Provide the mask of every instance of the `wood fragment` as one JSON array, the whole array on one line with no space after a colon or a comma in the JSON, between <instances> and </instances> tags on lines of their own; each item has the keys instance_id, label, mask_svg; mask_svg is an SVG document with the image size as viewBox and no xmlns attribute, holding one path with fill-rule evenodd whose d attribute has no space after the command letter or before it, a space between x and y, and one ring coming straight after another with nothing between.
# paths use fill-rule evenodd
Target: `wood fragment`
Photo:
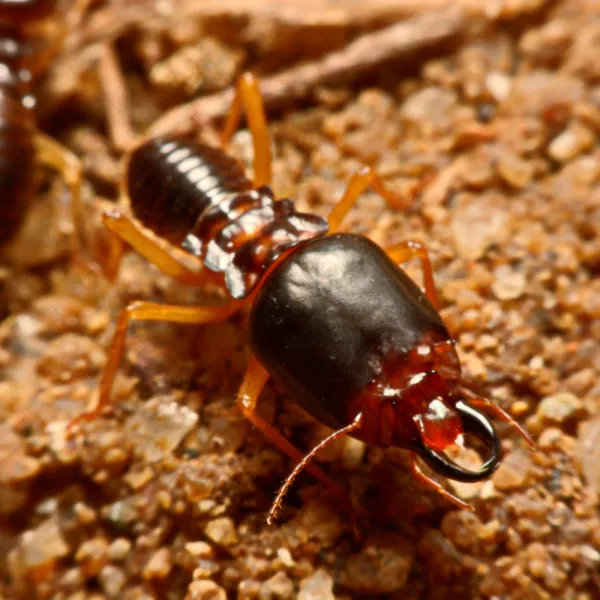
<instances>
[{"instance_id":1,"label":"wood fragment","mask_svg":"<svg viewBox=\"0 0 600 600\"><path fill-rule=\"evenodd\" d=\"M101 48L99 62L99 75L105 100L106 115L111 141L117 150L124 151L130 148L135 140L136 136L129 119L129 115L126 86L116 55L110 43L104 43Z\"/></svg>"},{"instance_id":2,"label":"wood fragment","mask_svg":"<svg viewBox=\"0 0 600 600\"><path fill-rule=\"evenodd\" d=\"M258 20L278 26L297 27L365 27L376 23L380 26L425 13L452 8L462 8L474 18L481 17L489 19L511 19L523 14L535 13L543 8L550 0L370 0L366 2L362 0L305 0L276 0L179 0L175 3L157 2L153 0L122 0L113 2L90 17L86 27L74 33L73 44L78 46L115 39L134 26L148 30L163 31L188 20L221 18Z\"/></svg>"},{"instance_id":3,"label":"wood fragment","mask_svg":"<svg viewBox=\"0 0 600 600\"><path fill-rule=\"evenodd\" d=\"M461 9L452 8L439 12L433 12L398 23L375 32L363 35L340 51L331 53L321 60L303 64L263 80L261 86L266 107L272 108L293 100L305 98L319 85L338 85L348 83L386 61L410 56L417 52L443 43L457 36L467 28L469 21ZM168 112L149 128L148 135L160 135L168 132L189 130L193 122L209 121L224 114L232 101L232 90L226 90L182 105Z\"/></svg>"},{"instance_id":4,"label":"wood fragment","mask_svg":"<svg viewBox=\"0 0 600 600\"><path fill-rule=\"evenodd\" d=\"M158 3L153 0L136 0L125 2L116 2L92 15L84 29L74 32L72 42L75 47L116 38L132 27L140 27L146 30L159 31L168 29L179 23L197 19L223 18L257 20L279 26L294 27L363 27L373 23L384 25L431 11L446 9L457 4L472 5L481 0L371 0L367 3L362 0L305 0L301 2L294 0L221 0L178 0L176 11L165 7L165 3Z\"/></svg>"}]
</instances>

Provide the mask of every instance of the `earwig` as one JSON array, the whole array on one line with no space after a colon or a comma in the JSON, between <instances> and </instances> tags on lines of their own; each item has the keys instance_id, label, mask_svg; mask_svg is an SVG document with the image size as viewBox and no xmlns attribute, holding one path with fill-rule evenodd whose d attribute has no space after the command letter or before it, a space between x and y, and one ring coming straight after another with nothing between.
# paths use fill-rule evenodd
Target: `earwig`
<instances>
[{"instance_id":1,"label":"earwig","mask_svg":"<svg viewBox=\"0 0 600 600\"><path fill-rule=\"evenodd\" d=\"M439 314L432 269L426 247L411 240L384 250L363 236L337 232L345 215L369 185L395 207L401 204L368 167L353 175L346 191L328 219L297 212L291 199L276 200L271 189L271 153L262 100L256 80L248 73L240 79L220 149L174 136L148 140L132 152L127 166L126 189L134 219L117 209L104 214L105 226L167 274L187 284L203 285L210 280L218 280L232 299L222 306L173 306L137 301L125 308L120 316L101 382L97 405L72 421L70 426L95 417L110 405L110 390L123 354L127 328L131 320L162 320L185 323L221 322L240 309L248 308L251 358L238 395L237 404L248 420L298 463L274 502L267 521L272 522L284 495L297 474L305 468L341 499L345 493L317 466L309 462L318 450L345 433L372 445L404 447L410 451L412 472L423 483L432 487L461 508L471 508L422 471L415 457L420 457L433 471L450 479L472 482L488 478L501 463L500 442L493 426L480 409L508 422L532 445L529 435L501 408L463 389L455 344ZM270 377L314 418L335 431L305 457L255 411L259 395ZM239 119L243 103L254 142L254 183L247 179L239 163L223 150ZM452 445L462 445L465 434L480 438L490 454L478 470L470 470L456 464L444 451ZM397 264L418 257L423 271L424 293ZM179 257L182 249L198 266L193 269Z\"/></svg>"},{"instance_id":2,"label":"earwig","mask_svg":"<svg viewBox=\"0 0 600 600\"><path fill-rule=\"evenodd\" d=\"M53 54L48 47L42 49L38 46L40 41L30 34L30 28L38 22L52 15L56 7L56 0L24 0L18 1L0 0L0 247L13 239L22 225L35 192L34 166L44 164L58 171L71 190L74 227L79 222L80 206L81 164L75 156L55 141L38 130L35 108L34 82L49 64ZM72 235L74 253L78 251L77 235Z\"/></svg>"}]
</instances>

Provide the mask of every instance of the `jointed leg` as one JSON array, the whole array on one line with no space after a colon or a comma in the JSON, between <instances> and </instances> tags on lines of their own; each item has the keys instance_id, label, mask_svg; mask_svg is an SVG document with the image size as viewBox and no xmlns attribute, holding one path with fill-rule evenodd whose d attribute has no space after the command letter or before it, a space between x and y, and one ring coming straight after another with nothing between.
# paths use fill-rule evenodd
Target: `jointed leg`
<instances>
[{"instance_id":1,"label":"jointed leg","mask_svg":"<svg viewBox=\"0 0 600 600\"><path fill-rule=\"evenodd\" d=\"M427 250L424 245L417 241L410 241L402 242L391 247L386 250L389 257L396 263L403 263L413 258L419 258L421 265L423 276L423 281L427 297L434 307L439 308L438 300L433 277L433 271Z\"/></svg>"},{"instance_id":2,"label":"jointed leg","mask_svg":"<svg viewBox=\"0 0 600 600\"><path fill-rule=\"evenodd\" d=\"M250 72L243 74L238 81L234 98L231 108L225 123L221 139L223 149L225 149L231 137L237 128L241 117L241 110L243 105L245 111L247 122L252 135L254 156L254 186L270 185L272 178L271 140L269 135L263 100L258 81Z\"/></svg>"},{"instance_id":3,"label":"jointed leg","mask_svg":"<svg viewBox=\"0 0 600 600\"><path fill-rule=\"evenodd\" d=\"M146 259L154 264L164 273L185 284L192 285L199 285L207 282L207 278L212 276L210 272L202 268L202 264L198 261L198 270L192 270L191 266L184 263L175 253L171 252L167 243L161 244L160 240L153 237L135 221L117 209L106 211L103 216L104 225L114 234L109 253L108 265L105 269L110 277L114 278L118 269L122 251L123 242L127 243Z\"/></svg>"},{"instance_id":4,"label":"jointed leg","mask_svg":"<svg viewBox=\"0 0 600 600\"><path fill-rule=\"evenodd\" d=\"M84 216L83 207L81 199L82 167L81 163L75 155L56 141L43 133L38 132L35 137L36 156L39 162L57 171L71 190L71 209L73 225L73 233L71 240L72 259L77 264L81 265L94 272L100 272L100 267L94 262L89 260L82 255L82 242L86 237L83 230Z\"/></svg>"},{"instance_id":5,"label":"jointed leg","mask_svg":"<svg viewBox=\"0 0 600 600\"><path fill-rule=\"evenodd\" d=\"M423 472L417 462L417 457L413 454L411 454L410 461L410 466L413 476L425 486L433 489L439 493L452 503L462 509L473 511L473 507L469 504L460 499L447 490L439 483L432 479Z\"/></svg>"},{"instance_id":6,"label":"jointed leg","mask_svg":"<svg viewBox=\"0 0 600 600\"><path fill-rule=\"evenodd\" d=\"M477 396L469 390L465 388L460 388L468 397L467 403L480 409L511 425L521 436L532 449L536 447L535 443L527 432L505 411L500 407L492 402L488 399L483 397Z\"/></svg>"},{"instance_id":7,"label":"jointed leg","mask_svg":"<svg viewBox=\"0 0 600 600\"><path fill-rule=\"evenodd\" d=\"M261 418L256 412L257 401L269 377L267 372L254 357L251 357L248 368L241 385L238 395L237 403L244 416L274 443L281 450L300 464L305 456L298 450L282 435L274 428ZM317 466L313 464L308 464L305 469L324 485L336 497L349 504L349 500L346 491L335 483Z\"/></svg>"},{"instance_id":8,"label":"jointed leg","mask_svg":"<svg viewBox=\"0 0 600 600\"><path fill-rule=\"evenodd\" d=\"M338 231L344 218L357 201L359 197L368 187L372 187L376 192L382 196L391 207L396 208L403 208L406 206L404 202L389 190L385 186L375 172L371 167L365 166L352 176L344 194L333 209L328 218L329 226L332 233Z\"/></svg>"},{"instance_id":9,"label":"jointed leg","mask_svg":"<svg viewBox=\"0 0 600 600\"><path fill-rule=\"evenodd\" d=\"M111 404L110 395L114 379L123 356L128 325L133 320L163 321L196 324L201 324L224 321L241 308L243 302L234 302L220 306L182 306L166 305L142 301L137 301L126 307L120 314L108 357L101 380L98 400L95 406L73 420L69 425L69 429L78 423L96 418L101 412Z\"/></svg>"}]
</instances>

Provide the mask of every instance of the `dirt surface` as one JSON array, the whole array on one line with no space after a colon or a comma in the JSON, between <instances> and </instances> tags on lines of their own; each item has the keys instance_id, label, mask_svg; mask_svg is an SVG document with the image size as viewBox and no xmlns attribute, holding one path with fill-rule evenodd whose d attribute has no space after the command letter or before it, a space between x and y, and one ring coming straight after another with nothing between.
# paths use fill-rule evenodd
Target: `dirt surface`
<instances>
[{"instance_id":1,"label":"dirt surface","mask_svg":"<svg viewBox=\"0 0 600 600\"><path fill-rule=\"evenodd\" d=\"M372 449L352 440L339 440L318 458L323 468L350 491L354 503L370 512L355 531L323 487L305 473L294 486L274 527L265 525L266 512L292 462L237 413L235 397L248 357L243 320L203 328L144 322L131 327L124 362L114 388L115 411L66 438L65 425L94 399L118 311L135 298L175 303L203 302L211 291L179 287L134 253L127 254L114 286L71 267L68 257L69 195L55 176L45 174L27 231L4 253L0 273L0 597L70 599L352 599L539 599L590 600L600 597L600 384L600 67L600 6L595 1L454 3L452 28L423 48L405 42L431 15L447 16L447 3L376 3L337 13L334 1L315 2L306 13L254 1L210 12L215 3L184 2L179 13L168 2L95 2L67 38L64 52L40 87L41 126L83 159L88 230L95 230L99 211L117 199L122 150L167 112L208 93L212 107L243 68L253 68L268 86L311 73L310 86L286 88L270 101L276 194L296 198L300 209L326 215L360 164L374 165L386 183L408 202L406 211L390 210L376 194L367 192L345 222L346 230L364 233L383 246L407 239L422 240L430 249L445 320L457 340L467 384L493 399L529 429L539 447L532 453L510 428L499 423L505 454L503 465L488 482L447 485L476 508L473 513L457 510L410 479L403 451ZM328 433L270 385L261 397L260 412L301 449L311 448ZM251 149L246 130L236 135L231 151L250 165ZM102 32L114 49L115 64L97 62L107 54ZM357 41L374 54L356 61ZM384 34L403 22L404 39ZM418 280L419 270L412 263L406 270Z\"/></svg>"}]
</instances>

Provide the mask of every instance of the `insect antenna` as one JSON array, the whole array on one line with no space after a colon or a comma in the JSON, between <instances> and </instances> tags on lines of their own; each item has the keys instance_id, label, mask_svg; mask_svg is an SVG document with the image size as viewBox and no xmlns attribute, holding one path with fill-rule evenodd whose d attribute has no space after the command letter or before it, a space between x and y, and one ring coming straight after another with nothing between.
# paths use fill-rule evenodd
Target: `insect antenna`
<instances>
[{"instance_id":1,"label":"insect antenna","mask_svg":"<svg viewBox=\"0 0 600 600\"><path fill-rule=\"evenodd\" d=\"M294 480L316 454L330 443L343 435L350 433L361 426L362 413L359 413L351 424L334 432L326 438L315 447L299 462L291 473L286 479L279 491L268 514L267 522L270 526L273 523L282 504L284 498Z\"/></svg>"}]
</instances>

